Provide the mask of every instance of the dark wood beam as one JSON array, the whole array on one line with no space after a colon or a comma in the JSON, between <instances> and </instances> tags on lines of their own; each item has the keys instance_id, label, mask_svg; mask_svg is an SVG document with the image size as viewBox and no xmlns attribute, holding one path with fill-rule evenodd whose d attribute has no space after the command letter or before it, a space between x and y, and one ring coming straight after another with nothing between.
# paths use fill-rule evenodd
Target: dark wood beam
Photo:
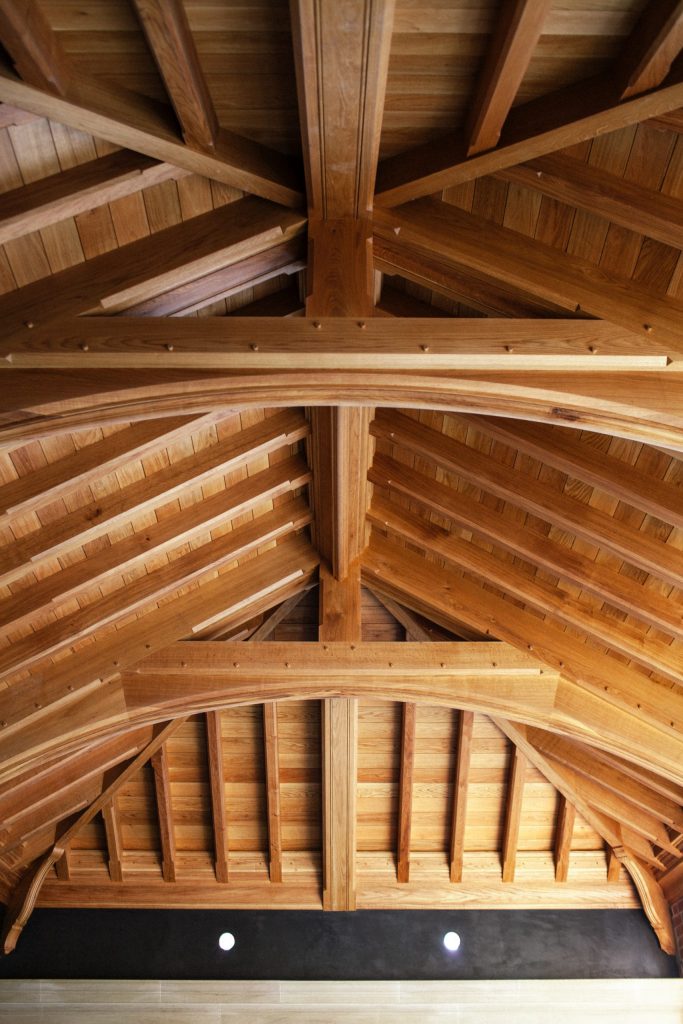
<instances>
[{"instance_id":1,"label":"dark wood beam","mask_svg":"<svg viewBox=\"0 0 683 1024\"><path fill-rule=\"evenodd\" d=\"M683 48L683 3L679 0L650 0L637 23L620 57L616 73L621 83L623 98L634 96L659 87L669 73L673 62Z\"/></svg>"},{"instance_id":2,"label":"dark wood beam","mask_svg":"<svg viewBox=\"0 0 683 1024\"><path fill-rule=\"evenodd\" d=\"M403 703L402 713L398 823L397 848L397 880L401 883L409 882L414 769L415 763L415 743L417 708L414 703Z\"/></svg>"}]
</instances>

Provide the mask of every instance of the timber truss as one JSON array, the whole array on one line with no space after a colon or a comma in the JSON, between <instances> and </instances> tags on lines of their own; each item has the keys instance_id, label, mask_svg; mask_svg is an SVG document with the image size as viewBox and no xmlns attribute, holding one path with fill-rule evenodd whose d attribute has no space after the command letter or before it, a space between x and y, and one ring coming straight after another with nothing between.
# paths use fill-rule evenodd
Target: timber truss
<instances>
[{"instance_id":1,"label":"timber truss","mask_svg":"<svg viewBox=\"0 0 683 1024\"><path fill-rule=\"evenodd\" d=\"M283 907L630 906L639 898L665 950L675 951L668 904L683 894L682 360L683 4L653 0L622 32L592 77L546 82L539 94L513 105L551 17L548 1L512 0L486 32L487 52L472 81L467 111L457 132L379 157L387 92L409 31L408 7L389 0L292 0L291 30L304 164L226 128L197 10L176 0L134 0L138 23L124 26L154 57L167 103L114 87L79 64L77 31L59 26L50 2L2 2L0 40L13 65L0 68L6 193L1 196L0 405L0 895L8 902L3 949L10 951L35 905ZM176 221L140 226L140 202L164 195L181 203ZM89 216L100 210L119 226L112 244L86 246ZM658 179L619 156L626 140L661 166ZM599 255L570 246L571 228L581 220ZM29 138L45 163L33 175L20 164ZM45 132L62 145L50 170ZM68 231L84 250L68 258Z\"/></svg>"}]
</instances>

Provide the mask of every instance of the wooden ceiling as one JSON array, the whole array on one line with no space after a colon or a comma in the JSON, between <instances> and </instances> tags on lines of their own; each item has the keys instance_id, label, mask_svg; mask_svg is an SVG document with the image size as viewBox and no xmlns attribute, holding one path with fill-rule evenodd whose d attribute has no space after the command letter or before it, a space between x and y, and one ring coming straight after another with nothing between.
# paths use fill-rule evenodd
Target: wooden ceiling
<instances>
[{"instance_id":1,"label":"wooden ceiling","mask_svg":"<svg viewBox=\"0 0 683 1024\"><path fill-rule=\"evenodd\" d=\"M665 950L675 950L668 905L683 894L683 57L683 4L678 0L432 0L184 0L8 0L0 5L0 458L0 898L8 903L3 944L10 951L35 905L178 907L644 907Z\"/></svg>"}]
</instances>

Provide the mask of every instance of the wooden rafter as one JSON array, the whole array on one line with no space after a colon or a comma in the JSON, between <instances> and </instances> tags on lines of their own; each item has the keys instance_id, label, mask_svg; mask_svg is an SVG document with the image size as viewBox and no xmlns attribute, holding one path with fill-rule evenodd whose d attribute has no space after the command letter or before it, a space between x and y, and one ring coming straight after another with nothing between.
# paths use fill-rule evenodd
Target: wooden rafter
<instances>
[{"instance_id":1,"label":"wooden rafter","mask_svg":"<svg viewBox=\"0 0 683 1024\"><path fill-rule=\"evenodd\" d=\"M502 865L502 877L504 882L510 883L514 881L517 852L519 843L521 816L525 778L527 767L526 758L517 746L513 746L511 756L507 789L506 812L503 836Z\"/></svg>"},{"instance_id":2,"label":"wooden rafter","mask_svg":"<svg viewBox=\"0 0 683 1024\"><path fill-rule=\"evenodd\" d=\"M63 855L80 832L112 799L129 778L148 762L163 745L185 722L181 718L156 729L156 735L144 749L118 773L115 778L83 813L78 816L60 836L50 852L25 873L13 894L5 915L1 941L3 952L8 953L14 949L18 938L34 908L42 885L49 871Z\"/></svg>"},{"instance_id":3,"label":"wooden rafter","mask_svg":"<svg viewBox=\"0 0 683 1024\"><path fill-rule=\"evenodd\" d=\"M683 218L680 201L659 191L639 186L622 177L566 155L550 155L500 171L499 177L539 192L560 202L572 205L633 231L657 240L675 248L679 246L683 229Z\"/></svg>"},{"instance_id":4,"label":"wooden rafter","mask_svg":"<svg viewBox=\"0 0 683 1024\"><path fill-rule=\"evenodd\" d=\"M123 845L121 831L121 824L115 795L111 800L102 807L102 814L105 828L108 858L108 867L111 880L117 882L123 881L123 868L122 864L123 852Z\"/></svg>"},{"instance_id":5,"label":"wooden rafter","mask_svg":"<svg viewBox=\"0 0 683 1024\"><path fill-rule=\"evenodd\" d=\"M57 37L46 18L39 0L25 0L21 3L13 2L3 4L0 10L0 41L11 58L17 73L29 84L58 95L66 95L71 73L69 61Z\"/></svg>"},{"instance_id":6,"label":"wooden rafter","mask_svg":"<svg viewBox=\"0 0 683 1024\"><path fill-rule=\"evenodd\" d=\"M409 882L414 772L415 760L415 744L417 709L415 703L403 703L402 715L399 796L397 853L397 880L402 883Z\"/></svg>"},{"instance_id":7,"label":"wooden rafter","mask_svg":"<svg viewBox=\"0 0 683 1024\"><path fill-rule=\"evenodd\" d=\"M610 73L571 85L514 108L508 117L498 146L494 149L467 158L465 136L462 132L387 159L379 164L375 205L395 206L545 155L589 139L677 109L683 104L683 88L680 71L675 71L660 89L621 100L618 84Z\"/></svg>"},{"instance_id":8,"label":"wooden rafter","mask_svg":"<svg viewBox=\"0 0 683 1024\"><path fill-rule=\"evenodd\" d=\"M460 710L458 720L458 735L453 800L449 865L449 874L451 882L458 883L462 882L463 862L468 791L474 717L473 712Z\"/></svg>"},{"instance_id":9,"label":"wooden rafter","mask_svg":"<svg viewBox=\"0 0 683 1024\"><path fill-rule=\"evenodd\" d=\"M395 210L376 209L374 218L375 232L384 238L394 238L398 228L402 245L417 253L436 255L442 260L493 275L508 284L556 303L573 313L577 307L646 338L652 333L662 342L680 346L680 323L683 307L681 301L666 296L660 297L636 282L609 272L575 256L562 253L550 246L434 199L422 199Z\"/></svg>"},{"instance_id":10,"label":"wooden rafter","mask_svg":"<svg viewBox=\"0 0 683 1024\"><path fill-rule=\"evenodd\" d=\"M493 553L434 526L427 520L386 503L380 503L371 513L371 519L392 535L416 545L426 552L444 561L453 571L473 573L482 583L487 583L523 602L525 606L540 611L551 630L563 623L630 658L647 669L655 671L677 683L683 682L679 657L669 644L645 637L642 631L626 623L617 621L544 580L532 577L509 562L503 562Z\"/></svg>"},{"instance_id":11,"label":"wooden rafter","mask_svg":"<svg viewBox=\"0 0 683 1024\"><path fill-rule=\"evenodd\" d=\"M225 795L224 766L222 744L222 729L220 712L209 712L206 716L207 753L210 785L215 866L215 874L218 882L225 883L229 881L228 853L228 821Z\"/></svg>"},{"instance_id":12,"label":"wooden rafter","mask_svg":"<svg viewBox=\"0 0 683 1024\"><path fill-rule=\"evenodd\" d=\"M0 69L0 98L5 102L159 160L291 207L298 207L304 201L299 169L287 157L224 129L220 130L214 151L204 151L185 145L170 122L174 118L171 110L153 101L111 87L98 80L71 73L65 97L57 96L18 79L8 67Z\"/></svg>"},{"instance_id":13,"label":"wooden rafter","mask_svg":"<svg viewBox=\"0 0 683 1024\"><path fill-rule=\"evenodd\" d=\"M671 954L675 951L676 945L667 902L650 868L618 840L610 843L622 863L630 873L637 888L645 911L657 935L663 949ZM551 765L528 740L525 727L496 719L496 724L529 759L534 766L579 810L582 815L600 834L604 834L606 819L598 814L573 791L565 776Z\"/></svg>"},{"instance_id":14,"label":"wooden rafter","mask_svg":"<svg viewBox=\"0 0 683 1024\"><path fill-rule=\"evenodd\" d=\"M518 557L586 590L628 614L680 638L683 634L683 628L674 603L643 587L634 580L605 566L598 566L586 556L542 534L526 530L507 530L503 519L487 506L420 474L416 474L394 460L379 455L373 464L370 474L371 482L410 498L426 510L433 511ZM377 494L368 515L372 522L382 527L387 519L384 513L394 515L394 508Z\"/></svg>"},{"instance_id":15,"label":"wooden rafter","mask_svg":"<svg viewBox=\"0 0 683 1024\"><path fill-rule=\"evenodd\" d=\"M564 796L560 795L560 799L557 820L555 844L555 878L557 882L566 882L568 878L574 825L576 813L573 805Z\"/></svg>"},{"instance_id":16,"label":"wooden rafter","mask_svg":"<svg viewBox=\"0 0 683 1024\"><path fill-rule=\"evenodd\" d=\"M277 722L277 704L273 702L263 704L263 717L268 828L269 860L269 875L271 882L282 882L282 842L278 727Z\"/></svg>"},{"instance_id":17,"label":"wooden rafter","mask_svg":"<svg viewBox=\"0 0 683 1024\"><path fill-rule=\"evenodd\" d=\"M183 135L188 145L202 149L215 150L219 127L216 114L202 70L183 4L180 0L134 0L135 8L181 126Z\"/></svg>"},{"instance_id":18,"label":"wooden rafter","mask_svg":"<svg viewBox=\"0 0 683 1024\"><path fill-rule=\"evenodd\" d=\"M683 48L683 5L680 0L659 0L648 4L645 9L621 55L618 73L622 83L622 96L625 98L643 93L660 85L669 73L673 62Z\"/></svg>"},{"instance_id":19,"label":"wooden rafter","mask_svg":"<svg viewBox=\"0 0 683 1024\"><path fill-rule=\"evenodd\" d=\"M161 849L161 864L162 876L165 882L176 882L176 855L175 824L171 789L168 748L165 742L152 756L151 761L154 777L157 816Z\"/></svg>"},{"instance_id":20,"label":"wooden rafter","mask_svg":"<svg viewBox=\"0 0 683 1024\"><path fill-rule=\"evenodd\" d=\"M500 13L494 38L488 51L485 65L480 74L474 99L470 108L466 130L468 156L493 148L498 142L502 128L528 66L542 30L550 6L550 0L507 0Z\"/></svg>"}]
</instances>

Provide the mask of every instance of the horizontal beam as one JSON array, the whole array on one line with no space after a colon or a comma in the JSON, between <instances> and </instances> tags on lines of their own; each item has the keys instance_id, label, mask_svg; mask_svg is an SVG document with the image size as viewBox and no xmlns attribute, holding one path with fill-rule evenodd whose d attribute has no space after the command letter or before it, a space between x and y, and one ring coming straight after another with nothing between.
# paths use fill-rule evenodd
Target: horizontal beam
<instances>
[{"instance_id":1,"label":"horizontal beam","mask_svg":"<svg viewBox=\"0 0 683 1024\"><path fill-rule=\"evenodd\" d=\"M457 372L404 372L319 370L264 372L237 371L216 376L212 372L149 370L80 370L78 374L44 370L12 370L11 385L0 391L0 445L17 444L63 432L144 418L243 408L306 405L337 405L382 406L471 412L528 419L625 437L683 452L683 392L678 371L672 366L658 371L610 371L464 370Z\"/></svg>"},{"instance_id":2,"label":"horizontal beam","mask_svg":"<svg viewBox=\"0 0 683 1024\"><path fill-rule=\"evenodd\" d=\"M337 369L341 370L434 371L542 369L565 370L663 370L672 363L683 365L683 347L655 338L643 340L626 328L595 320L521 318L517 319L353 318L191 318L179 320L125 317L115 318L80 318L18 331L0 341L0 354L9 368L99 369L104 368L200 368L206 370L256 370L264 372Z\"/></svg>"}]
</instances>

